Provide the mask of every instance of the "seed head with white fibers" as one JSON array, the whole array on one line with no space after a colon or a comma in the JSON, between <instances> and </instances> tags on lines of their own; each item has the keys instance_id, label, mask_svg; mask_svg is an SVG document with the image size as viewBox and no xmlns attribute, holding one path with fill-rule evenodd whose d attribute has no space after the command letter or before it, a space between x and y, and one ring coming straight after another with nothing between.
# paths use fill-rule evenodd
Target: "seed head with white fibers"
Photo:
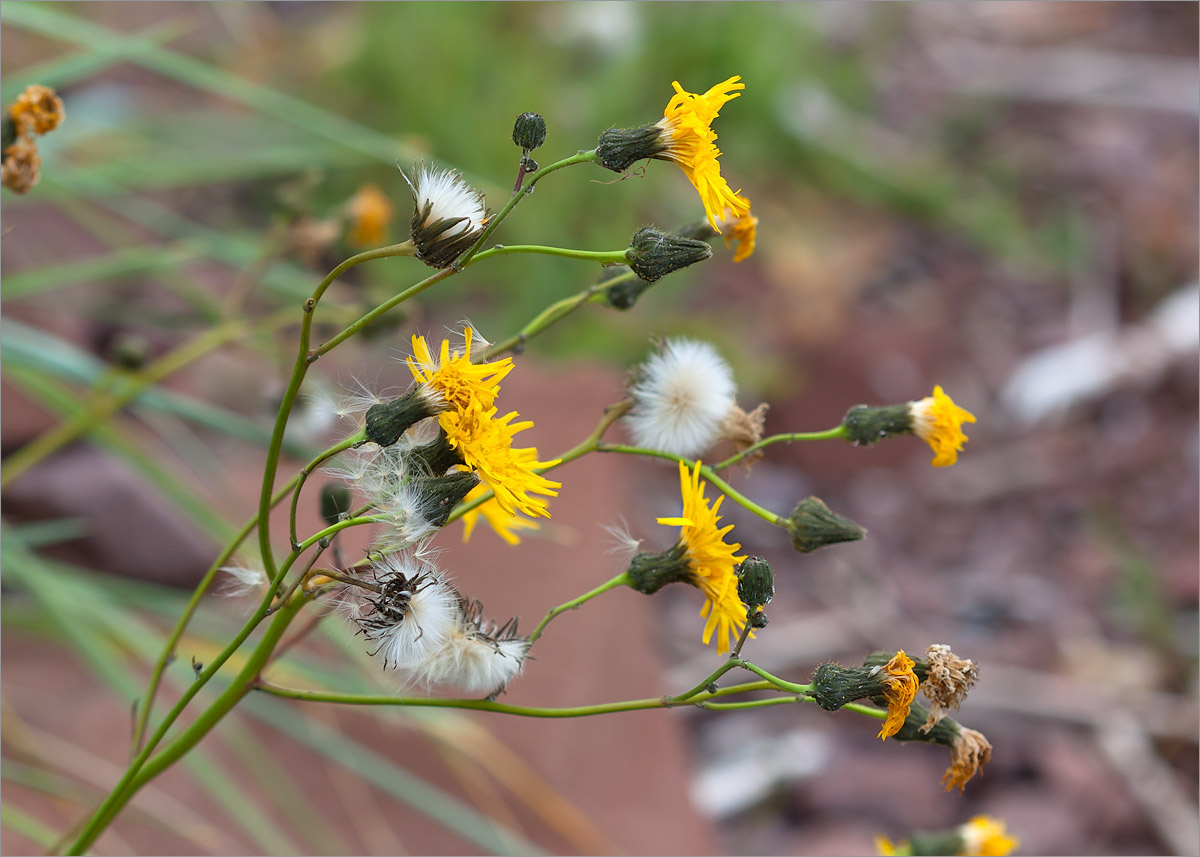
<instances>
[{"instance_id":1,"label":"seed head with white fibers","mask_svg":"<svg viewBox=\"0 0 1200 857\"><path fill-rule=\"evenodd\" d=\"M460 598L456 621L443 644L423 660L405 668L404 672L409 680L427 687L446 685L455 687L468 694L500 692L520 671L530 645L528 638L518 636L515 619L498 625L482 617L482 606L479 601L470 602Z\"/></svg>"},{"instance_id":2,"label":"seed head with white fibers","mask_svg":"<svg viewBox=\"0 0 1200 857\"><path fill-rule=\"evenodd\" d=\"M427 657L444 646L457 621L459 610L459 596L441 572L430 563L420 561L408 553L374 554L365 579L380 588L378 592L352 586L347 588L343 605L366 639L375 645L369 654L381 657L385 668L404 668Z\"/></svg>"},{"instance_id":3,"label":"seed head with white fibers","mask_svg":"<svg viewBox=\"0 0 1200 857\"><path fill-rule=\"evenodd\" d=\"M635 444L687 457L694 457L704 452L720 438L723 421L735 403L736 387L731 368L710 344L686 339L670 340L638 368L636 382L631 390L634 405L627 419Z\"/></svg>"}]
</instances>

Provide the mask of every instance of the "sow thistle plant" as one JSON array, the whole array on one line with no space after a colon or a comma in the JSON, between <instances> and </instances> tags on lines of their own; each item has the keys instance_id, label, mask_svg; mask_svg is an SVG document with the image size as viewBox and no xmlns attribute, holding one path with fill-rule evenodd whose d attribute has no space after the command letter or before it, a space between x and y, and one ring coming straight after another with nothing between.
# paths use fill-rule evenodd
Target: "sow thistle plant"
<instances>
[{"instance_id":1,"label":"sow thistle plant","mask_svg":"<svg viewBox=\"0 0 1200 857\"><path fill-rule=\"evenodd\" d=\"M533 155L547 139L546 122L534 112L518 116L512 136L521 154L513 193L495 209L453 169L419 163L402 176L414 206L406 241L360 252L333 268L300 309L296 356L269 442L257 514L217 558L168 640L136 716L133 761L114 789L81 828L70 853L84 853L137 791L186 753L247 695L256 692L305 701L348 704L445 706L534 717L581 717L684 706L723 711L802 702L876 719L879 738L944 745L950 751L944 786L961 790L987 764L992 747L984 736L949 717L978 678L977 665L936 642L918 657L899 650L870 653L858 665L819 664L806 684L773 675L742 654L751 637L769 632L766 610L776 590L772 565L736 539L723 514L732 502L785 531L800 554L864 537L865 529L813 497L800 499L788 515L769 510L730 485L722 474L767 456L776 443L844 440L859 446L910 433L930 444L934 466L953 465L966 440L961 427L975 419L937 386L929 397L885 407L854 406L834 429L764 435L766 404L743 410L732 369L709 343L678 338L664 340L631 373L625 397L601 410L593 433L552 456L520 441L532 422L503 406L503 382L518 369L513 356L544 330L595 303L627 312L659 278L712 257L711 239L721 235L739 263L754 254L758 222L746 197L723 177L712 123L745 86L734 76L699 95L675 83L661 119L636 128L604 131L595 147L541 166ZM656 551L622 529L623 555L614 561L613 577L550 611L527 635L512 617L492 618L440 563L437 544L443 530L462 520L462 539L474 537L483 522L505 543L517 544L551 515L575 459L600 453L666 459L678 469L680 501L637 531L658 533ZM323 356L405 301L491 258L510 254L544 254L601 264L601 274L578 293L550 305L507 339L488 343L471 324L440 341L413 332L404 361L413 380L406 392L391 398L357 390L330 407L350 429L280 486L280 447L298 398L319 388L307 375ZM721 663L687 689L648 699L585 701L570 709L515 705L497 699L531 664L530 654L553 620L591 600L626 588L650 598L674 582L697 589L697 644L714 647ZM676 163L699 194L703 217L690 227L634 227L628 247L612 250L580 250L533 244L495 244L491 237L542 180L565 168L589 163L620 173L656 158ZM287 629L300 614L341 617L399 689L396 695L370 696L279 686L268 673ZM200 599L223 568L232 592L254 597L256 606L240 631L157 720L154 703L165 668ZM312 331L326 291L357 264L406 255L434 270L318 344ZM350 202L353 244L382 240L392 216L393 203L376 188L365 188ZM236 653L240 667L220 695L173 735L171 730L199 693ZM370 527L372 544L362 557L344 556L337 539L342 531ZM319 503L325 526L314 532L299 531L300 503ZM277 552L283 534L272 531L271 512L279 504L289 509L286 552ZM257 562L238 554L251 535L257 538ZM633 442L605 439L619 421ZM727 442L735 452L717 461L712 450ZM335 481L306 493L311 477ZM975 841L960 829L956 847Z\"/></svg>"}]
</instances>

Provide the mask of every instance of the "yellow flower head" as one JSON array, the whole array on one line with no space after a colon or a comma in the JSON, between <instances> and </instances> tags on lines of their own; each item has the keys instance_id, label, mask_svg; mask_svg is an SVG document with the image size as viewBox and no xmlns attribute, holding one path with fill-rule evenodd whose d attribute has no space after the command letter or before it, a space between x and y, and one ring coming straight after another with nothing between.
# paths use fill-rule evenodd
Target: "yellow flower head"
<instances>
[{"instance_id":1,"label":"yellow flower head","mask_svg":"<svg viewBox=\"0 0 1200 857\"><path fill-rule=\"evenodd\" d=\"M364 184L350 200L347 209L353 224L347 238L351 244L361 247L375 247L383 244L386 239L387 227L394 215L394 207L388 197L374 184Z\"/></svg>"},{"instance_id":2,"label":"yellow flower head","mask_svg":"<svg viewBox=\"0 0 1200 857\"><path fill-rule=\"evenodd\" d=\"M912 429L917 436L928 443L935 454L931 464L936 467L950 466L956 462L958 454L968 439L961 429L962 423L976 423L975 415L956 405L950 397L943 392L941 386L935 386L931 396L908 404L908 410Z\"/></svg>"},{"instance_id":3,"label":"yellow flower head","mask_svg":"<svg viewBox=\"0 0 1200 857\"><path fill-rule=\"evenodd\" d=\"M448 408L454 411L465 412L474 408L485 412L492 407L499 390L499 382L514 368L510 357L493 362L476 364L471 361L472 328L467 327L464 332L464 349L451 352L449 339L442 342L439 357L436 361L424 338L420 336L412 336L413 356L405 361L414 377L432 397L439 410Z\"/></svg>"},{"instance_id":4,"label":"yellow flower head","mask_svg":"<svg viewBox=\"0 0 1200 857\"><path fill-rule=\"evenodd\" d=\"M52 88L41 85L30 85L21 93L16 102L9 107L9 113L19 134L45 134L58 126L65 116L63 103Z\"/></svg>"},{"instance_id":5,"label":"yellow flower head","mask_svg":"<svg viewBox=\"0 0 1200 857\"><path fill-rule=\"evenodd\" d=\"M718 158L721 154L715 145L717 135L710 127L725 103L740 96L738 90L745 89L738 76L734 76L699 95L685 91L677 81L672 83L675 93L664 110L664 118L657 123L664 151L654 156L677 163L698 191L711 227L720 234L717 219L729 208L738 219L749 212L749 202L730 189L720 172Z\"/></svg>"},{"instance_id":6,"label":"yellow flower head","mask_svg":"<svg viewBox=\"0 0 1200 857\"><path fill-rule=\"evenodd\" d=\"M684 513L679 517L659 517L656 522L664 525L681 527L679 539L684 548L692 583L704 593L706 601L699 614L707 619L701 641L708 645L716 631L718 654L730 651L730 638L736 640L746 622L747 608L738 595L735 567L747 557L735 555L742 545L725 543L724 537L733 529L732 525L717 529L721 518L717 513L725 497L721 495L710 508L704 493L707 486L699 477L701 465L698 461L692 473L681 461L679 466Z\"/></svg>"},{"instance_id":7,"label":"yellow flower head","mask_svg":"<svg viewBox=\"0 0 1200 857\"><path fill-rule=\"evenodd\" d=\"M910 846L907 841L902 841L898 843L894 843L886 836L878 833L873 840L879 857L902 857L902 855L908 855Z\"/></svg>"},{"instance_id":8,"label":"yellow flower head","mask_svg":"<svg viewBox=\"0 0 1200 857\"><path fill-rule=\"evenodd\" d=\"M1005 822L986 815L980 815L972 818L958 829L964 843L959 853L962 857L1006 857L1021 846L1018 837L1007 835Z\"/></svg>"},{"instance_id":9,"label":"yellow flower head","mask_svg":"<svg viewBox=\"0 0 1200 857\"><path fill-rule=\"evenodd\" d=\"M550 517L546 501L529 495L557 496L560 483L549 480L535 471L554 465L558 461L538 462L536 448L514 449L511 442L515 434L533 426L531 421L511 424L515 411L497 419L495 406L485 411L475 405L463 410L449 410L439 415L439 424L446 433L449 444L459 452L467 468L476 472L486 486L494 492L496 501L505 513L513 516L519 511L531 517Z\"/></svg>"},{"instance_id":10,"label":"yellow flower head","mask_svg":"<svg viewBox=\"0 0 1200 857\"><path fill-rule=\"evenodd\" d=\"M756 229L758 222L758 218L750 214L749 205L749 200L739 196L746 204L746 211L739 216L734 215L735 219L725 221L730 230L724 237L725 244L728 249L732 242L737 242L738 246L733 260L736 264L751 256L755 249Z\"/></svg>"},{"instance_id":11,"label":"yellow flower head","mask_svg":"<svg viewBox=\"0 0 1200 857\"><path fill-rule=\"evenodd\" d=\"M481 515L496 533L507 543L514 545L520 543L520 537L513 531L523 529L539 529L539 522L517 515L512 515L505 511L494 497L477 507L463 514L462 519L464 524L463 541L468 541ZM464 502L470 502L488 491L487 485L480 483L464 497Z\"/></svg>"},{"instance_id":12,"label":"yellow flower head","mask_svg":"<svg viewBox=\"0 0 1200 857\"><path fill-rule=\"evenodd\" d=\"M899 731L903 726L908 715L911 704L915 698L919 687L919 680L913 670L915 662L900 649L896 654L883 668L880 678L884 685L883 695L888 700L888 712L886 720L878 735L881 740L885 740Z\"/></svg>"}]
</instances>

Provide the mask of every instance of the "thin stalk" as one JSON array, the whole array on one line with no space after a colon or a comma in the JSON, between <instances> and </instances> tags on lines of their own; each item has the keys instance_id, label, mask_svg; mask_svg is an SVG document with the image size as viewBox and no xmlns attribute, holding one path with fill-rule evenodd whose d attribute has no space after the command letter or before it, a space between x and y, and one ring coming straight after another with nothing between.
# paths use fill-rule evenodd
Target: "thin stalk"
<instances>
[{"instance_id":1,"label":"thin stalk","mask_svg":"<svg viewBox=\"0 0 1200 857\"><path fill-rule=\"evenodd\" d=\"M550 610L530 636L529 641L531 645L539 638L550 621L562 613L576 608L609 590L622 585L628 585L629 581L628 573L623 573L582 595Z\"/></svg>"},{"instance_id":2,"label":"thin stalk","mask_svg":"<svg viewBox=\"0 0 1200 857\"><path fill-rule=\"evenodd\" d=\"M165 668L173 659L176 646L209 587L222 567L226 564L257 524L257 515L246 523L210 566L193 591L185 608L168 637L155 664L135 726L133 740L133 755L137 754L142 748L142 741ZM272 499L272 507L278 504L296 484L298 475L280 489Z\"/></svg>"},{"instance_id":3,"label":"thin stalk","mask_svg":"<svg viewBox=\"0 0 1200 857\"><path fill-rule=\"evenodd\" d=\"M289 515L289 523L290 545L294 548L299 542L296 522L299 498L303 487L308 477L313 471L327 460L344 451L359 445L365 441L365 432L361 430L355 434L324 451L303 467L296 477Z\"/></svg>"},{"instance_id":4,"label":"thin stalk","mask_svg":"<svg viewBox=\"0 0 1200 857\"><path fill-rule=\"evenodd\" d=\"M627 249L612 251L589 251L541 245L499 245L479 253L468 262L462 264L461 268L491 257L514 254L539 254L597 262L604 265L627 264Z\"/></svg>"},{"instance_id":5,"label":"thin stalk","mask_svg":"<svg viewBox=\"0 0 1200 857\"><path fill-rule=\"evenodd\" d=\"M731 486L715 473L712 467L701 465L700 473L719 490L747 510L778 526L786 526L786 519L754 503ZM696 466L695 461L675 454L657 450L621 444L598 443L595 451L617 453L655 457L680 462L691 468Z\"/></svg>"},{"instance_id":6,"label":"thin stalk","mask_svg":"<svg viewBox=\"0 0 1200 857\"><path fill-rule=\"evenodd\" d=\"M712 673L688 690L672 698L673 702L681 704L705 691L721 677L726 673L739 666L744 666L744 662L732 656Z\"/></svg>"},{"instance_id":7,"label":"thin stalk","mask_svg":"<svg viewBox=\"0 0 1200 857\"><path fill-rule=\"evenodd\" d=\"M713 466L712 470L723 470L745 459L761 449L778 442L815 441L842 438L846 438L846 428L843 424L825 431L789 433L775 435L764 439L754 444L725 460Z\"/></svg>"}]
</instances>

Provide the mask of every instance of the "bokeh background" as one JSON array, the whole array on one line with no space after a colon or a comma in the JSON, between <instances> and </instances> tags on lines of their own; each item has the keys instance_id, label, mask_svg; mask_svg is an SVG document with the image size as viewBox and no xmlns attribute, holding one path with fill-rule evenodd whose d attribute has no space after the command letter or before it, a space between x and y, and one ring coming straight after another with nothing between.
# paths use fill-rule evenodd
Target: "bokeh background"
<instances>
[{"instance_id":1,"label":"bokeh background","mask_svg":"<svg viewBox=\"0 0 1200 857\"><path fill-rule=\"evenodd\" d=\"M1197 854L1197 815L1197 6L1193 3L663 3L5 3L1 15L3 103L35 81L58 88L68 120L42 141L42 181L27 197L3 196L3 453L9 466L60 426L84 426L4 489L2 850L15 854L48 848L116 782L127 758L130 714L166 632L219 545L255 508L260 460L294 350L294 327L244 336L175 372L107 420L94 415L148 363L217 325L235 293L255 321L298 304L350 248L344 236L347 200L371 182L396 202L391 240L402 240L411 203L395 162L457 166L499 207L517 165L510 124L520 111L540 111L550 127L542 163L594 145L600 130L654 121L677 80L694 92L740 73L747 88L717 122L724 174L752 200L760 222L756 255L737 266L719 245L712 261L662 280L627 314L593 307L530 343L505 386L505 403L537 423L527 434L548 456L585 436L655 335L710 339L734 365L743 407L769 402L768 432L826 429L852 404L915 400L939 383L979 418L957 466L935 470L916 439L857 450L841 442L776 446L735 484L777 512L814 493L870 530L866 541L800 557L777 529L727 507L738 540L778 570L770 626L745 652L768 669L803 681L818 663L943 641L981 665L982 680L958 714L995 744L992 762L961 796L941 791L944 748L878 742L872 720L792 706L728 714L676 709L555 723L430 711L348 711L255 697L131 804L94 853L872 853L872 836L956 825L984 811L1005 820L1028 854ZM514 549L482 530L466 545L448 531L442 560L468 594L526 623L618 572L602 524L620 523L658 549L672 537L652 521L678 503L675 472L656 463L591 458L565 468L552 522ZM676 692L713 668L716 653L700 646L697 593L667 590L650 600L619 590L557 620L506 702L567 705ZM597 272L571 260L506 256L430 291L318 364L313 387L404 385L407 338L470 320L493 340L508 336L549 303L587 286ZM670 228L700 216L694 191L674 166L654 161L625 181L588 165L550 176L495 236L500 241L614 250L646 222ZM276 668L281 683L366 690L390 685L345 629L323 627ZM330 316L352 318L425 274L413 259L359 266L330 292ZM164 696L176 695L249 608L211 597L181 645ZM329 436L318 409L300 412L287 443L296 458Z\"/></svg>"}]
</instances>

